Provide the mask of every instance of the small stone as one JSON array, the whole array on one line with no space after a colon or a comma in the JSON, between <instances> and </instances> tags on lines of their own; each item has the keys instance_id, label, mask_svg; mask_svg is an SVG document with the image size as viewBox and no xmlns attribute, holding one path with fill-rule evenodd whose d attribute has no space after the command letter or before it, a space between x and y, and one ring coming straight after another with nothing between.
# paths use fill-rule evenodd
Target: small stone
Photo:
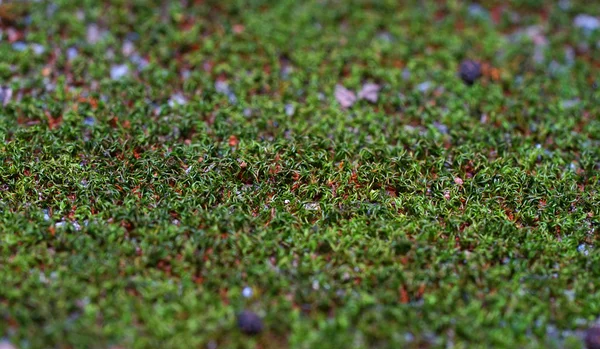
<instances>
[{"instance_id":1,"label":"small stone","mask_svg":"<svg viewBox=\"0 0 600 349\"><path fill-rule=\"evenodd\" d=\"M243 333L250 335L255 335L260 333L263 329L263 324L261 319L258 315L253 312L245 310L238 314L237 319L238 326Z\"/></svg>"},{"instance_id":2,"label":"small stone","mask_svg":"<svg viewBox=\"0 0 600 349\"><path fill-rule=\"evenodd\" d=\"M45 47L39 44L31 44L30 46L33 52L37 55L42 55L45 51Z\"/></svg>"},{"instance_id":3,"label":"small stone","mask_svg":"<svg viewBox=\"0 0 600 349\"><path fill-rule=\"evenodd\" d=\"M423 93L427 92L432 86L432 82L430 81L426 81L422 83L421 83L416 86L419 91Z\"/></svg>"},{"instance_id":4,"label":"small stone","mask_svg":"<svg viewBox=\"0 0 600 349\"><path fill-rule=\"evenodd\" d=\"M580 104L580 100L576 98L574 99L564 100L560 102L560 105L565 109L570 109L575 107L579 105Z\"/></svg>"},{"instance_id":5,"label":"small stone","mask_svg":"<svg viewBox=\"0 0 600 349\"><path fill-rule=\"evenodd\" d=\"M600 19L597 18L593 16L585 14L581 14L577 16L576 16L574 20L574 25L579 28L589 32L599 29L600 29Z\"/></svg>"},{"instance_id":6,"label":"small stone","mask_svg":"<svg viewBox=\"0 0 600 349\"><path fill-rule=\"evenodd\" d=\"M251 287L244 287L242 291L242 293L243 297L247 298L251 298L253 294L253 291Z\"/></svg>"},{"instance_id":7,"label":"small stone","mask_svg":"<svg viewBox=\"0 0 600 349\"><path fill-rule=\"evenodd\" d=\"M87 116L89 117L85 117L83 123L87 126L94 126L95 122L96 121L94 117Z\"/></svg>"},{"instance_id":8,"label":"small stone","mask_svg":"<svg viewBox=\"0 0 600 349\"><path fill-rule=\"evenodd\" d=\"M478 4L474 3L475 4L470 4L467 9L470 16L476 18L480 18L485 19L489 18L489 14L487 10L482 6Z\"/></svg>"},{"instance_id":9,"label":"small stone","mask_svg":"<svg viewBox=\"0 0 600 349\"><path fill-rule=\"evenodd\" d=\"M572 5L570 0L560 0L558 4L558 5L561 10L567 10L571 8L571 4Z\"/></svg>"},{"instance_id":10,"label":"small stone","mask_svg":"<svg viewBox=\"0 0 600 349\"><path fill-rule=\"evenodd\" d=\"M287 116L293 116L295 113L295 108L293 104L286 104L285 107L285 112Z\"/></svg>"},{"instance_id":11,"label":"small stone","mask_svg":"<svg viewBox=\"0 0 600 349\"><path fill-rule=\"evenodd\" d=\"M218 93L227 94L230 92L229 86L227 82L219 80L215 82L215 89Z\"/></svg>"},{"instance_id":12,"label":"small stone","mask_svg":"<svg viewBox=\"0 0 600 349\"><path fill-rule=\"evenodd\" d=\"M445 135L447 135L449 132L449 127L443 124L438 122L434 122L434 127L441 133Z\"/></svg>"},{"instance_id":13,"label":"small stone","mask_svg":"<svg viewBox=\"0 0 600 349\"><path fill-rule=\"evenodd\" d=\"M461 78L467 85L471 85L478 79L482 76L482 72L480 63L472 60L464 60L460 65L459 73Z\"/></svg>"},{"instance_id":14,"label":"small stone","mask_svg":"<svg viewBox=\"0 0 600 349\"><path fill-rule=\"evenodd\" d=\"M13 92L11 88L5 87L0 86L0 103L2 106L6 106L11 100L12 98Z\"/></svg>"},{"instance_id":15,"label":"small stone","mask_svg":"<svg viewBox=\"0 0 600 349\"><path fill-rule=\"evenodd\" d=\"M588 245L584 244L580 244L577 248L577 251L581 253L586 256L589 255L590 249Z\"/></svg>"},{"instance_id":16,"label":"small stone","mask_svg":"<svg viewBox=\"0 0 600 349\"><path fill-rule=\"evenodd\" d=\"M110 75L112 80L118 80L122 78L128 74L129 72L129 68L126 64L122 64L120 65L113 65L110 70Z\"/></svg>"},{"instance_id":17,"label":"small stone","mask_svg":"<svg viewBox=\"0 0 600 349\"><path fill-rule=\"evenodd\" d=\"M67 60L71 61L71 60L75 59L78 55L78 51L76 48L72 47L70 47L69 49L68 47L66 54L67 52Z\"/></svg>"},{"instance_id":18,"label":"small stone","mask_svg":"<svg viewBox=\"0 0 600 349\"><path fill-rule=\"evenodd\" d=\"M594 325L594 326L588 329L585 334L585 340L584 338L585 344L587 349L600 349L600 325Z\"/></svg>"},{"instance_id":19,"label":"small stone","mask_svg":"<svg viewBox=\"0 0 600 349\"><path fill-rule=\"evenodd\" d=\"M16 349L16 347L11 343L7 341L3 340L1 341L0 342L0 349Z\"/></svg>"},{"instance_id":20,"label":"small stone","mask_svg":"<svg viewBox=\"0 0 600 349\"><path fill-rule=\"evenodd\" d=\"M351 91L347 89L343 86L338 84L335 88L334 94L335 98L340 105L344 108L348 108L352 106L356 101L356 95Z\"/></svg>"},{"instance_id":21,"label":"small stone","mask_svg":"<svg viewBox=\"0 0 600 349\"><path fill-rule=\"evenodd\" d=\"M99 27L95 24L90 24L87 29L86 38L88 42L88 43L93 44L97 43L99 41L100 37L100 32Z\"/></svg>"},{"instance_id":22,"label":"small stone","mask_svg":"<svg viewBox=\"0 0 600 349\"><path fill-rule=\"evenodd\" d=\"M222 81L220 80L215 82L215 90L219 93L223 94L227 96L230 103L232 104L236 104L237 102L237 98L234 92L230 89L229 85L226 81Z\"/></svg>"},{"instance_id":23,"label":"small stone","mask_svg":"<svg viewBox=\"0 0 600 349\"><path fill-rule=\"evenodd\" d=\"M13 45L12 46L14 50L20 52L25 51L28 47L26 43L20 41L13 43Z\"/></svg>"},{"instance_id":24,"label":"small stone","mask_svg":"<svg viewBox=\"0 0 600 349\"><path fill-rule=\"evenodd\" d=\"M411 75L410 69L406 68L402 71L402 73L401 75L403 80L406 81L410 79Z\"/></svg>"},{"instance_id":25,"label":"small stone","mask_svg":"<svg viewBox=\"0 0 600 349\"><path fill-rule=\"evenodd\" d=\"M370 83L366 83L359 92L358 94L358 98L366 100L372 103L376 103L378 99L378 94L380 90L380 86L378 84Z\"/></svg>"},{"instance_id":26,"label":"small stone","mask_svg":"<svg viewBox=\"0 0 600 349\"><path fill-rule=\"evenodd\" d=\"M122 54L125 56L129 56L135 52L135 48L134 44L130 41L129 40L125 40L123 43L122 48Z\"/></svg>"},{"instance_id":27,"label":"small stone","mask_svg":"<svg viewBox=\"0 0 600 349\"><path fill-rule=\"evenodd\" d=\"M320 209L320 207L319 203L315 202L310 202L312 203L308 203L304 204L304 209L311 211L315 211Z\"/></svg>"},{"instance_id":28,"label":"small stone","mask_svg":"<svg viewBox=\"0 0 600 349\"><path fill-rule=\"evenodd\" d=\"M175 93L177 94L172 95L168 103L170 107L174 107L177 105L183 105L187 104L187 99L184 95L180 93Z\"/></svg>"}]
</instances>

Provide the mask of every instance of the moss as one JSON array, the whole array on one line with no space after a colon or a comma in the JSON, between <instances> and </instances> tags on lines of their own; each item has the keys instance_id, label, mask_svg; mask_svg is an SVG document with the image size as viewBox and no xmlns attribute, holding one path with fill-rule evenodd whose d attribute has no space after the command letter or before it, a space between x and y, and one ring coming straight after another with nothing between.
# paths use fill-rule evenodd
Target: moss
<instances>
[{"instance_id":1,"label":"moss","mask_svg":"<svg viewBox=\"0 0 600 349\"><path fill-rule=\"evenodd\" d=\"M459 2L331 1L236 1L172 2L141 0L98 2L34 2L2 26L0 74L13 93L0 113L0 334L19 348L74 347L99 348L203 347L254 348L520 347L525 348L582 347L581 332L600 315L600 290L596 234L600 221L600 136L597 44L600 33L575 27L573 19L579 14L600 15L600 7L590 2L490 1L478 7ZM238 329L236 315L247 308L265 322L261 335L247 337ZM469 87L458 76L460 63L468 58L481 63L482 77ZM336 85L356 96L344 109L336 99ZM13 42L26 44L28 49L16 52Z\"/></svg>"}]
</instances>

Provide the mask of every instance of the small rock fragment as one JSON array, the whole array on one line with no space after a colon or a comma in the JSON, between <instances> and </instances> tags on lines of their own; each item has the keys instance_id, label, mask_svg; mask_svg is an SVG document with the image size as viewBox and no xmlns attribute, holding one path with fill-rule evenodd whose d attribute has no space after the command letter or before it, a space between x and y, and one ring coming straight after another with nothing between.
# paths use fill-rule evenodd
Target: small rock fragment
<instances>
[{"instance_id":1,"label":"small rock fragment","mask_svg":"<svg viewBox=\"0 0 600 349\"><path fill-rule=\"evenodd\" d=\"M445 135L447 135L449 132L449 127L443 124L438 122L434 122L434 127L441 133Z\"/></svg>"},{"instance_id":2,"label":"small rock fragment","mask_svg":"<svg viewBox=\"0 0 600 349\"><path fill-rule=\"evenodd\" d=\"M348 108L352 106L356 101L356 95L351 91L347 89L343 86L338 84L335 88L334 94L336 99L340 105L344 108Z\"/></svg>"},{"instance_id":3,"label":"small rock fragment","mask_svg":"<svg viewBox=\"0 0 600 349\"><path fill-rule=\"evenodd\" d=\"M487 10L482 6L478 4L474 3L468 6L468 13L471 17L478 18L486 19L489 18L489 14Z\"/></svg>"},{"instance_id":4,"label":"small rock fragment","mask_svg":"<svg viewBox=\"0 0 600 349\"><path fill-rule=\"evenodd\" d=\"M426 81L421 83L416 86L419 91L423 93L427 92L432 86L432 82L430 81Z\"/></svg>"},{"instance_id":5,"label":"small rock fragment","mask_svg":"<svg viewBox=\"0 0 600 349\"><path fill-rule=\"evenodd\" d=\"M589 32L599 29L600 29L600 19L597 18L593 16L585 14L580 14L575 17L574 22L575 27L582 29Z\"/></svg>"},{"instance_id":6,"label":"small rock fragment","mask_svg":"<svg viewBox=\"0 0 600 349\"><path fill-rule=\"evenodd\" d=\"M16 347L11 343L7 341L3 340L1 341L0 342L0 349L16 349Z\"/></svg>"},{"instance_id":7,"label":"small rock fragment","mask_svg":"<svg viewBox=\"0 0 600 349\"><path fill-rule=\"evenodd\" d=\"M94 126L94 125L96 121L94 117L88 116L89 117L85 117L83 123L87 126Z\"/></svg>"},{"instance_id":8,"label":"small rock fragment","mask_svg":"<svg viewBox=\"0 0 600 349\"><path fill-rule=\"evenodd\" d=\"M285 112L287 116L293 116L295 113L295 108L293 104L286 104L285 107Z\"/></svg>"},{"instance_id":9,"label":"small rock fragment","mask_svg":"<svg viewBox=\"0 0 600 349\"><path fill-rule=\"evenodd\" d=\"M99 41L100 37L100 32L99 27L95 24L90 24L87 29L86 38L88 42L88 43L93 44L97 43Z\"/></svg>"},{"instance_id":10,"label":"small rock fragment","mask_svg":"<svg viewBox=\"0 0 600 349\"><path fill-rule=\"evenodd\" d=\"M170 107L173 107L177 105L183 105L187 104L187 99L183 94L179 93L175 93L175 94L171 96L168 103Z\"/></svg>"},{"instance_id":11,"label":"small rock fragment","mask_svg":"<svg viewBox=\"0 0 600 349\"><path fill-rule=\"evenodd\" d=\"M559 0L558 5L561 10L567 10L571 8L571 4L572 5L570 0Z\"/></svg>"},{"instance_id":12,"label":"small rock fragment","mask_svg":"<svg viewBox=\"0 0 600 349\"><path fill-rule=\"evenodd\" d=\"M148 60L145 58L136 53L133 53L130 58L130 61L137 67L138 71L140 71L144 69L150 64Z\"/></svg>"},{"instance_id":13,"label":"small rock fragment","mask_svg":"<svg viewBox=\"0 0 600 349\"><path fill-rule=\"evenodd\" d=\"M229 84L225 81L219 80L215 82L215 90L219 93L223 94L227 96L230 103L232 104L236 104L237 102L237 98L234 92L230 89Z\"/></svg>"},{"instance_id":14,"label":"small rock fragment","mask_svg":"<svg viewBox=\"0 0 600 349\"><path fill-rule=\"evenodd\" d=\"M31 48L34 53L34 54L38 55L38 56L43 54L45 52L45 48L43 45L37 44L36 45L35 43L30 45Z\"/></svg>"},{"instance_id":15,"label":"small rock fragment","mask_svg":"<svg viewBox=\"0 0 600 349\"><path fill-rule=\"evenodd\" d=\"M588 245L584 244L580 244L577 248L577 251L581 253L586 256L589 255L590 249Z\"/></svg>"},{"instance_id":16,"label":"small rock fragment","mask_svg":"<svg viewBox=\"0 0 600 349\"><path fill-rule=\"evenodd\" d=\"M600 349L600 325L594 325L594 326L588 329L585 334L585 340L584 338L585 344L587 349Z\"/></svg>"},{"instance_id":17,"label":"small rock fragment","mask_svg":"<svg viewBox=\"0 0 600 349\"><path fill-rule=\"evenodd\" d=\"M261 319L258 315L253 312L245 310L238 314L237 318L237 322L238 326L243 333L250 335L255 335L260 333L263 329L263 324Z\"/></svg>"},{"instance_id":18,"label":"small rock fragment","mask_svg":"<svg viewBox=\"0 0 600 349\"><path fill-rule=\"evenodd\" d=\"M111 79L116 80L120 79L126 75L127 75L129 71L129 67L125 64L120 64L122 65L113 65L110 70L110 73Z\"/></svg>"},{"instance_id":19,"label":"small rock fragment","mask_svg":"<svg viewBox=\"0 0 600 349\"><path fill-rule=\"evenodd\" d=\"M67 60L71 61L71 60L75 59L78 55L78 51L75 47L71 47L69 48L68 48L66 53L67 57Z\"/></svg>"},{"instance_id":20,"label":"small rock fragment","mask_svg":"<svg viewBox=\"0 0 600 349\"><path fill-rule=\"evenodd\" d=\"M219 80L215 82L215 90L219 93L226 94L230 92L229 86L227 82L225 81Z\"/></svg>"},{"instance_id":21,"label":"small rock fragment","mask_svg":"<svg viewBox=\"0 0 600 349\"><path fill-rule=\"evenodd\" d=\"M0 103L2 106L6 106L10 101L12 97L13 93L12 89L8 87L4 87L0 86Z\"/></svg>"},{"instance_id":22,"label":"small rock fragment","mask_svg":"<svg viewBox=\"0 0 600 349\"><path fill-rule=\"evenodd\" d=\"M403 69L403 70L401 75L403 80L406 81L410 79L411 75L411 73L409 69L407 68Z\"/></svg>"},{"instance_id":23,"label":"small rock fragment","mask_svg":"<svg viewBox=\"0 0 600 349\"><path fill-rule=\"evenodd\" d=\"M475 61L471 60L464 60L460 65L459 73L461 78L467 85L471 85L478 79L482 76L481 64Z\"/></svg>"},{"instance_id":24,"label":"small rock fragment","mask_svg":"<svg viewBox=\"0 0 600 349\"><path fill-rule=\"evenodd\" d=\"M319 203L315 202L310 202L312 203L305 203L304 205L304 209L311 211L316 211L320 209L320 207Z\"/></svg>"},{"instance_id":25,"label":"small rock fragment","mask_svg":"<svg viewBox=\"0 0 600 349\"><path fill-rule=\"evenodd\" d=\"M378 93L381 87L377 84L371 83L366 83L366 85L365 83L360 91L359 90L358 97L359 99L363 99L373 103L376 103L378 99Z\"/></svg>"},{"instance_id":26,"label":"small rock fragment","mask_svg":"<svg viewBox=\"0 0 600 349\"><path fill-rule=\"evenodd\" d=\"M125 40L123 43L121 51L124 56L129 56L135 52L135 47L133 43L134 42L128 41L130 40Z\"/></svg>"},{"instance_id":27,"label":"small rock fragment","mask_svg":"<svg viewBox=\"0 0 600 349\"><path fill-rule=\"evenodd\" d=\"M253 292L252 288L247 286L243 288L242 293L243 297L247 298L251 298L253 294Z\"/></svg>"},{"instance_id":28,"label":"small rock fragment","mask_svg":"<svg viewBox=\"0 0 600 349\"><path fill-rule=\"evenodd\" d=\"M26 43L19 41L12 43L12 48L16 51L20 52L25 51L28 47Z\"/></svg>"}]
</instances>

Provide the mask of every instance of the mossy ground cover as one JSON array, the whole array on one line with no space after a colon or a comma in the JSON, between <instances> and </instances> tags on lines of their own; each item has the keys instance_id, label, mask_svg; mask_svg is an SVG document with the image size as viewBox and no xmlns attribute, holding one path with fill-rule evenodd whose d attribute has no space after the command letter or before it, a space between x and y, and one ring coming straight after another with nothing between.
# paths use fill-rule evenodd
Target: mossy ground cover
<instances>
[{"instance_id":1,"label":"mossy ground cover","mask_svg":"<svg viewBox=\"0 0 600 349\"><path fill-rule=\"evenodd\" d=\"M493 1L476 4L457 1L149 1L73 1L5 2L1 6L0 77L0 312L0 336L19 348L582 348L582 332L600 317L600 257L597 237L600 221L600 98L598 70L600 63L600 4L592 1ZM483 76L470 87L461 81L457 70L465 58L482 62ZM263 318L262 332L255 336L243 334L235 316L245 309ZM370 86L369 97L358 98L363 87Z\"/></svg>"}]
</instances>

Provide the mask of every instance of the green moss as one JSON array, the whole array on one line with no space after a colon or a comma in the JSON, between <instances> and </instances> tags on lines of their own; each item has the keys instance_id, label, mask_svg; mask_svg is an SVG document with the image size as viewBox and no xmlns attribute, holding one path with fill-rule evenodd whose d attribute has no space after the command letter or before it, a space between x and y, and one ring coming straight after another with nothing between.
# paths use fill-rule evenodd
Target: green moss
<instances>
[{"instance_id":1,"label":"green moss","mask_svg":"<svg viewBox=\"0 0 600 349\"><path fill-rule=\"evenodd\" d=\"M600 15L600 7L590 2L555 3L538 1L486 2L480 10L459 2L333 1L233 1L175 2L139 1L34 2L13 22L3 25L0 74L13 95L0 112L0 335L21 348L73 347L182 348L194 347L245 348L341 348L436 347L581 348L580 333L600 315L600 268L596 235L600 222L600 136L598 75L600 31L588 32L572 25L577 14ZM381 86L376 103L361 99L345 110L335 99L336 84L357 92L368 82ZM265 331L257 337L246 337L236 327L236 313L248 308L264 318ZM483 78L470 88L461 81L456 72L462 59L477 59L487 67ZM5 35L14 29L28 48L18 53ZM254 291L248 299L241 294L246 286Z\"/></svg>"}]
</instances>

